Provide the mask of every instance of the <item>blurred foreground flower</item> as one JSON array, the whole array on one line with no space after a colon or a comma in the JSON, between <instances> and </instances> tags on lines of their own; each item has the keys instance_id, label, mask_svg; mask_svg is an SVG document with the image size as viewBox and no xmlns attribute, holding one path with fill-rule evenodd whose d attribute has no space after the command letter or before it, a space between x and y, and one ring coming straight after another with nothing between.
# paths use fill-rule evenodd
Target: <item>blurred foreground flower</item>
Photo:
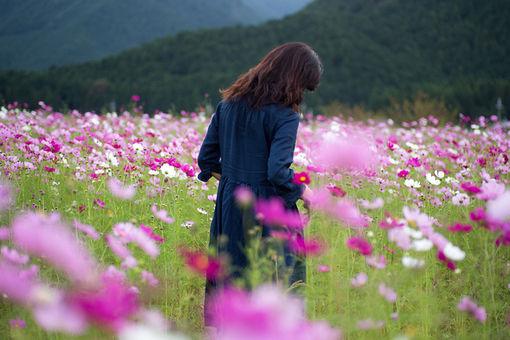
<instances>
[{"instance_id":1,"label":"blurred foreground flower","mask_svg":"<svg viewBox=\"0 0 510 340\"><path fill-rule=\"evenodd\" d=\"M250 293L234 288L226 288L215 296L207 312L213 325L217 328L217 334L210 334L210 338L214 340L264 340L268 339L291 340L303 340L314 339L329 340L341 338L341 332L330 327L326 321L310 321L306 319L302 302L297 298L286 295L276 287L268 285L264 285L256 288Z\"/></svg>"}]
</instances>

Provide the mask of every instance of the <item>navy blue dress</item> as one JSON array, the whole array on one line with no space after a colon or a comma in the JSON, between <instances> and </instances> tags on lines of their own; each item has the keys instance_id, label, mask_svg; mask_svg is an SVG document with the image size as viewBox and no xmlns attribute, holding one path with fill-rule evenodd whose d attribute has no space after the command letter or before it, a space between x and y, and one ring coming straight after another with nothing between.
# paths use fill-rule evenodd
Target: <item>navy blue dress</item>
<instances>
[{"instance_id":1,"label":"navy blue dress","mask_svg":"<svg viewBox=\"0 0 510 340\"><path fill-rule=\"evenodd\" d=\"M236 204L234 192L238 185L248 186L257 197L267 198L273 196L278 196L282 198L287 208L297 210L296 203L301 196L305 185L293 183L294 172L291 168L300 116L290 108L277 104L264 105L259 109L251 108L244 99L233 101L220 101L212 118L198 156L198 164L201 171L198 176L201 181L207 182L215 171L221 174L217 195L216 205L210 231L210 246L215 248L218 253L229 255L233 277L240 276L247 263L244 253L246 224L253 220L255 216L247 216ZM290 270L289 284L298 281L305 281L305 270L304 259L293 256L285 246L283 255ZM206 304L208 294L215 285L214 281L208 281L206 285ZM269 235L268 226L263 226L263 236Z\"/></svg>"}]
</instances>

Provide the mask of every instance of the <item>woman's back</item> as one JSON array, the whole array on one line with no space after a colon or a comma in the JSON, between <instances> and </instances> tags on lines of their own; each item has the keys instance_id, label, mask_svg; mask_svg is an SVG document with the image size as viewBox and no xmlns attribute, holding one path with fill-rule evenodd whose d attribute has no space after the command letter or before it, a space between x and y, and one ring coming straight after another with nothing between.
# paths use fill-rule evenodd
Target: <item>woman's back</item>
<instances>
[{"instance_id":1,"label":"woman's back","mask_svg":"<svg viewBox=\"0 0 510 340\"><path fill-rule=\"evenodd\" d=\"M275 130L281 120L287 117L293 118L297 130L298 115L290 109L274 104L264 106L259 109L252 109L244 100L221 102L217 111L219 122L219 134L222 174L246 183L262 183L269 184L268 171L268 162Z\"/></svg>"}]
</instances>

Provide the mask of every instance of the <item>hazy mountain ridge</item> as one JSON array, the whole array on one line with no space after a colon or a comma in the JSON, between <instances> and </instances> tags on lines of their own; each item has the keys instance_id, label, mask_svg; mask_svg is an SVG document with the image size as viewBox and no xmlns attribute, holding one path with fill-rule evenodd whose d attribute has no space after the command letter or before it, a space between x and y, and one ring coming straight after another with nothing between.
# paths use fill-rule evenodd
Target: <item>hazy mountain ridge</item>
<instances>
[{"instance_id":1,"label":"hazy mountain ridge","mask_svg":"<svg viewBox=\"0 0 510 340\"><path fill-rule=\"evenodd\" d=\"M141 3L135 0L0 0L0 47L0 69L22 68L28 69L82 62L99 58L134 47L151 40L181 31L241 24L253 24L297 10L296 4L306 2L302 0L278 0L273 2L277 10L273 13L267 11L268 3L264 9L246 4L255 2L244 0L145 0Z\"/></svg>"}]
</instances>

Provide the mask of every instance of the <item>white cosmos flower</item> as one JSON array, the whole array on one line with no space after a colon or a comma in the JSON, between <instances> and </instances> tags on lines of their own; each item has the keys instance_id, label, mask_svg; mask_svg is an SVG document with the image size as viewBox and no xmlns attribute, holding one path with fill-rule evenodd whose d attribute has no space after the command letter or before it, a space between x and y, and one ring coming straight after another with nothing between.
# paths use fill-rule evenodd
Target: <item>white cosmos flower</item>
<instances>
[{"instance_id":1,"label":"white cosmos flower","mask_svg":"<svg viewBox=\"0 0 510 340\"><path fill-rule=\"evenodd\" d=\"M423 238L423 236L422 232L414 229L407 226L404 226L403 229L405 232L413 238L415 239L419 239Z\"/></svg>"},{"instance_id":2,"label":"white cosmos flower","mask_svg":"<svg viewBox=\"0 0 510 340\"><path fill-rule=\"evenodd\" d=\"M134 143L132 146L134 150L138 153L141 153L144 149L143 145L139 143Z\"/></svg>"},{"instance_id":3,"label":"white cosmos flower","mask_svg":"<svg viewBox=\"0 0 510 340\"><path fill-rule=\"evenodd\" d=\"M430 240L426 239L420 239L418 240L414 240L412 243L411 247L416 251L426 251L430 250L433 246L433 244Z\"/></svg>"},{"instance_id":4,"label":"white cosmos flower","mask_svg":"<svg viewBox=\"0 0 510 340\"><path fill-rule=\"evenodd\" d=\"M160 170L163 175L168 178L174 178L178 176L178 174L174 167L166 163L161 166Z\"/></svg>"},{"instance_id":5,"label":"white cosmos flower","mask_svg":"<svg viewBox=\"0 0 510 340\"><path fill-rule=\"evenodd\" d=\"M408 256L403 256L402 259L402 263L404 267L411 268L421 268L425 265L425 261L420 259L418 259Z\"/></svg>"},{"instance_id":6,"label":"white cosmos flower","mask_svg":"<svg viewBox=\"0 0 510 340\"><path fill-rule=\"evenodd\" d=\"M434 173L436 177L440 179L444 178L445 174L443 171L439 170L440 171L436 170Z\"/></svg>"},{"instance_id":7,"label":"white cosmos flower","mask_svg":"<svg viewBox=\"0 0 510 340\"><path fill-rule=\"evenodd\" d=\"M459 248L455 246L452 243L448 243L443 250L443 252L445 256L454 261L460 261L464 259L465 257L465 252L463 251Z\"/></svg>"},{"instance_id":8,"label":"white cosmos flower","mask_svg":"<svg viewBox=\"0 0 510 340\"><path fill-rule=\"evenodd\" d=\"M155 170L149 170L149 175L155 176L159 174L159 171Z\"/></svg>"},{"instance_id":9,"label":"white cosmos flower","mask_svg":"<svg viewBox=\"0 0 510 340\"><path fill-rule=\"evenodd\" d=\"M427 173L426 176L427 181L433 185L437 186L438 185L442 182L433 175L429 173Z\"/></svg>"},{"instance_id":10,"label":"white cosmos flower","mask_svg":"<svg viewBox=\"0 0 510 340\"><path fill-rule=\"evenodd\" d=\"M418 181L413 180L415 179L406 179L404 183L405 185L406 186L412 188L419 188L421 187L421 183Z\"/></svg>"}]
</instances>

